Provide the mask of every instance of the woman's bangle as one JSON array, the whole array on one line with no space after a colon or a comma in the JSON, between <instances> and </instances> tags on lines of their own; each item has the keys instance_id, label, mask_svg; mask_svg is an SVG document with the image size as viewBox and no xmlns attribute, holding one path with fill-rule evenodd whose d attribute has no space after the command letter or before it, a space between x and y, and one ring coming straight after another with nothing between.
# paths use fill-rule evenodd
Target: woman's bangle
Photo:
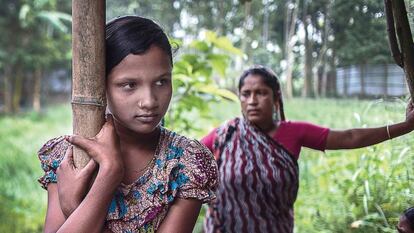
<instances>
[{"instance_id":1,"label":"woman's bangle","mask_svg":"<svg viewBox=\"0 0 414 233\"><path fill-rule=\"evenodd\" d=\"M386 125L387 135L388 135L388 139L391 139L391 137L389 129L389 125Z\"/></svg>"}]
</instances>

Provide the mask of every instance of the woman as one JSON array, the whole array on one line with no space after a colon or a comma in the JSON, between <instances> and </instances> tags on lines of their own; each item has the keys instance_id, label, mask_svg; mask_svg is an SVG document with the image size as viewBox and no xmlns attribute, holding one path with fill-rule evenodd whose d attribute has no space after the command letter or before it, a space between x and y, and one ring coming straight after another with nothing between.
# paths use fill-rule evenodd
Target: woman
<instances>
[{"instance_id":1,"label":"woman","mask_svg":"<svg viewBox=\"0 0 414 233\"><path fill-rule=\"evenodd\" d=\"M414 129L414 113L410 109L405 122L378 128L351 129L342 131L334 130L303 122L293 122L285 120L282 97L279 82L273 71L260 66L249 69L243 73L239 81L239 96L243 118L235 118L214 130L201 140L215 155L219 168L220 185L217 192L217 198L208 210L205 225L205 232L273 232L282 233L293 232L294 221L293 206L296 199L298 188L298 168L297 161L302 146L323 151L327 149L348 149L369 146L408 133Z\"/></svg>"},{"instance_id":2,"label":"woman","mask_svg":"<svg viewBox=\"0 0 414 233\"><path fill-rule=\"evenodd\" d=\"M202 203L212 200L215 196L215 190L217 183L217 166L211 153L202 145L196 141L185 138L160 126L160 122L167 110L172 96L172 57L171 46L166 35L158 25L151 20L135 16L127 16L113 20L106 25L106 64L107 74L106 81L108 109L111 113L98 135L90 139L79 136L62 137L48 141L38 153L45 175L38 180L48 192L48 205L44 230L50 232L191 232L194 226ZM72 144L86 151L92 158L85 168L79 169L73 166ZM91 178L96 169L96 178Z\"/></svg>"},{"instance_id":3,"label":"woman","mask_svg":"<svg viewBox=\"0 0 414 233\"><path fill-rule=\"evenodd\" d=\"M397 227L398 233L414 233L414 207L409 207L411 208L406 209L400 218Z\"/></svg>"}]
</instances>

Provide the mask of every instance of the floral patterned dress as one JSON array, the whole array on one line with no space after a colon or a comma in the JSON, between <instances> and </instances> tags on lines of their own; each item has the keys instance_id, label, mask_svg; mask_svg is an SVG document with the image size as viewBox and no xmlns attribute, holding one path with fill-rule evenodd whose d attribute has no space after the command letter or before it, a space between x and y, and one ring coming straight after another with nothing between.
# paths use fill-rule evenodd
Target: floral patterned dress
<instances>
[{"instance_id":1,"label":"floral patterned dress","mask_svg":"<svg viewBox=\"0 0 414 233\"><path fill-rule=\"evenodd\" d=\"M192 198L200 200L204 203L209 202L215 198L215 193L218 183L217 177L218 173L217 165L210 151L197 141L188 139L162 127L158 146L155 153L155 158L154 162L136 181L129 185L121 184L117 189L108 210L106 221L107 226L115 233L144 232L155 232L158 228L165 217L169 208L177 197L184 199ZM56 174L56 170L63 158L66 150L70 144L63 137L59 137L49 141L42 147L38 153L42 168L46 172L39 180L43 188L47 189L48 183L57 183Z\"/></svg>"}]
</instances>

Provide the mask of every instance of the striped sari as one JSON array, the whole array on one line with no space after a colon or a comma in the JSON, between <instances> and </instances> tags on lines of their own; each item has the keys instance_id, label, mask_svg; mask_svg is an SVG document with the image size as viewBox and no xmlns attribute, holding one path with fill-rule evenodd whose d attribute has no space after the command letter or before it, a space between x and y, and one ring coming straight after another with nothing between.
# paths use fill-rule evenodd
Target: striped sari
<instances>
[{"instance_id":1,"label":"striped sari","mask_svg":"<svg viewBox=\"0 0 414 233\"><path fill-rule=\"evenodd\" d=\"M298 186L298 168L297 161L280 145L270 137L262 132L256 127L242 118L237 118L218 128L213 147L213 151L218 161L220 185L217 191L217 198L208 208L204 228L206 233L229 232L266 232L289 233L293 232L294 223L293 206L297 196Z\"/></svg>"}]
</instances>

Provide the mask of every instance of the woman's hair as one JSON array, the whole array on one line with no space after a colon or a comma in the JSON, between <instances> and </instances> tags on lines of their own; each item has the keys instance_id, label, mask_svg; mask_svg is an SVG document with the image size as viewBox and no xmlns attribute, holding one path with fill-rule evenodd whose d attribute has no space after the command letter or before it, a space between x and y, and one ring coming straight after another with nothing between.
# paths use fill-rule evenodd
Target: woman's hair
<instances>
[{"instance_id":1,"label":"woman's hair","mask_svg":"<svg viewBox=\"0 0 414 233\"><path fill-rule=\"evenodd\" d=\"M153 21L149 19L137 16L122 16L114 19L107 23L105 28L106 32L105 38L106 46L106 74L108 75L110 71L124 59L127 55L132 54L137 55L144 54L153 44L160 48L170 57L171 64L172 66L172 52L171 45L166 35L161 27Z\"/></svg>"},{"instance_id":2,"label":"woman's hair","mask_svg":"<svg viewBox=\"0 0 414 233\"><path fill-rule=\"evenodd\" d=\"M280 83L275 73L270 69L263 66L255 66L253 67L248 69L244 71L239 80L239 84L238 87L239 91L240 91L242 87L247 76L252 75L257 75L261 77L266 85L272 89L275 98L279 101L280 111L280 116L282 121L285 121L285 116L284 112L282 95L281 90Z\"/></svg>"},{"instance_id":3,"label":"woman's hair","mask_svg":"<svg viewBox=\"0 0 414 233\"><path fill-rule=\"evenodd\" d=\"M414 207L411 207L407 209L403 213L407 220L408 224L413 231L414 229Z\"/></svg>"}]
</instances>

